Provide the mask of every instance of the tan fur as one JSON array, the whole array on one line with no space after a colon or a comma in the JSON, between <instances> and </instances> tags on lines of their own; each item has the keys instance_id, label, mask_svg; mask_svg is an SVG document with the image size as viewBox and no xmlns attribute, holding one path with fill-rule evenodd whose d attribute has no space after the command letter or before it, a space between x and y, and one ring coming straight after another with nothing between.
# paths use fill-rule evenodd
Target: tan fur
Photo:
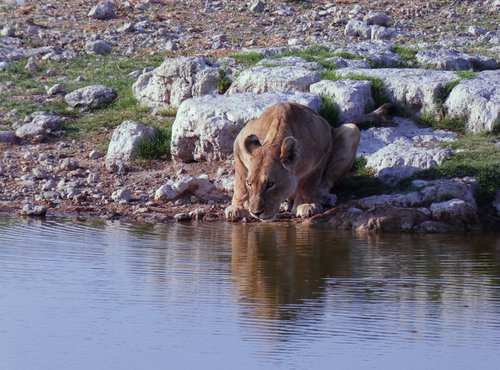
<instances>
[{"instance_id":1,"label":"tan fur","mask_svg":"<svg viewBox=\"0 0 500 370\"><path fill-rule=\"evenodd\" d=\"M249 215L262 220L274 220L283 201L288 200L293 201L293 213L300 217L309 217L323 211L322 205L331 203L330 191L333 185L348 172L354 161L359 139L359 129L354 125L346 123L333 131L327 121L307 107L298 104L278 103L268 109L257 119L249 122L238 135L234 144L234 155L236 175L232 203L225 211L226 218L233 222Z\"/></svg>"}]
</instances>

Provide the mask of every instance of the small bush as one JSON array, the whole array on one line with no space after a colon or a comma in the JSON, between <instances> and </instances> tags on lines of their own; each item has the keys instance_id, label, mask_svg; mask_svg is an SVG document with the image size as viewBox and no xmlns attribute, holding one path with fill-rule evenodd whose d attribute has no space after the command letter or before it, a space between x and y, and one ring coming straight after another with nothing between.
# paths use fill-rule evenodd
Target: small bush
<instances>
[{"instance_id":1,"label":"small bush","mask_svg":"<svg viewBox=\"0 0 500 370\"><path fill-rule=\"evenodd\" d=\"M171 131L171 127L162 127L156 129L155 135L153 139L146 139L142 141L139 145L137 153L136 160L150 160L162 158L170 156Z\"/></svg>"},{"instance_id":2,"label":"small bush","mask_svg":"<svg viewBox=\"0 0 500 370\"><path fill-rule=\"evenodd\" d=\"M412 64L416 64L417 62L416 55L418 52L418 50L413 48L408 47L400 44L396 44L392 47L392 51L399 55L405 62Z\"/></svg>"},{"instance_id":3,"label":"small bush","mask_svg":"<svg viewBox=\"0 0 500 370\"><path fill-rule=\"evenodd\" d=\"M319 114L328 121L331 126L333 127L337 127L339 123L339 108L337 104L331 100L331 98L327 96L323 95L321 95L323 101L322 105L319 110Z\"/></svg>"},{"instance_id":4,"label":"small bush","mask_svg":"<svg viewBox=\"0 0 500 370\"><path fill-rule=\"evenodd\" d=\"M227 76L226 74L226 70L222 68L219 68L218 73L218 77L216 85L217 91L220 94L224 94L229 88L232 82Z\"/></svg>"}]
</instances>

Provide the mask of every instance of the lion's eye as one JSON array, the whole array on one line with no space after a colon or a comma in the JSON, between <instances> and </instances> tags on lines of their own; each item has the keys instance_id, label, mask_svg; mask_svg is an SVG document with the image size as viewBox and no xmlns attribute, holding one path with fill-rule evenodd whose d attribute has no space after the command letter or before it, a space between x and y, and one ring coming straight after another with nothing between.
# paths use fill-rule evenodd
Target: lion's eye
<instances>
[{"instance_id":1,"label":"lion's eye","mask_svg":"<svg viewBox=\"0 0 500 370\"><path fill-rule=\"evenodd\" d=\"M275 185L275 183L273 182L267 182L265 187L267 188L265 189L270 189L274 187Z\"/></svg>"},{"instance_id":2,"label":"lion's eye","mask_svg":"<svg viewBox=\"0 0 500 370\"><path fill-rule=\"evenodd\" d=\"M249 188L250 187L253 185L248 181L247 180L246 184Z\"/></svg>"}]
</instances>

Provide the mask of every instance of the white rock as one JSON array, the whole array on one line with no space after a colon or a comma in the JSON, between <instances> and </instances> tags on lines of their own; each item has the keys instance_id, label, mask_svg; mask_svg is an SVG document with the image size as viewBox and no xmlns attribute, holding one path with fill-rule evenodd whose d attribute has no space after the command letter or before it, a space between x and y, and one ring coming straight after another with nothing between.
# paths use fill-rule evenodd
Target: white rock
<instances>
[{"instance_id":1,"label":"white rock","mask_svg":"<svg viewBox=\"0 0 500 370\"><path fill-rule=\"evenodd\" d=\"M0 71L4 71L7 70L8 66L8 63L5 61L0 61Z\"/></svg>"},{"instance_id":2,"label":"white rock","mask_svg":"<svg viewBox=\"0 0 500 370\"><path fill-rule=\"evenodd\" d=\"M64 88L62 84L56 84L47 89L47 95L49 96L53 96L61 94L64 94Z\"/></svg>"},{"instance_id":3,"label":"white rock","mask_svg":"<svg viewBox=\"0 0 500 370\"><path fill-rule=\"evenodd\" d=\"M21 215L28 216L37 216L41 217L45 216L47 212L47 208L43 206L39 206L30 204L25 204L27 205L24 205L20 212Z\"/></svg>"},{"instance_id":4,"label":"white rock","mask_svg":"<svg viewBox=\"0 0 500 370\"><path fill-rule=\"evenodd\" d=\"M92 85L82 88L78 89L66 95L65 98L66 103L72 107L86 107L90 108L95 109L99 108L111 102L116 99L118 93L114 89L101 85Z\"/></svg>"},{"instance_id":5,"label":"white rock","mask_svg":"<svg viewBox=\"0 0 500 370\"><path fill-rule=\"evenodd\" d=\"M91 152L89 154L89 158L94 160L99 159L105 156L102 152L95 150L91 150Z\"/></svg>"},{"instance_id":6,"label":"white rock","mask_svg":"<svg viewBox=\"0 0 500 370\"><path fill-rule=\"evenodd\" d=\"M111 196L112 199L116 202L124 203L128 203L131 199L132 197L132 193L130 189L126 187L124 187L114 191Z\"/></svg>"},{"instance_id":7,"label":"white rock","mask_svg":"<svg viewBox=\"0 0 500 370\"><path fill-rule=\"evenodd\" d=\"M41 168L38 167L33 169L33 173L37 179L47 179L48 177L48 173L42 168Z\"/></svg>"},{"instance_id":8,"label":"white rock","mask_svg":"<svg viewBox=\"0 0 500 370\"><path fill-rule=\"evenodd\" d=\"M78 168L78 166L77 162L70 158L64 158L61 162L59 168L64 171L72 171Z\"/></svg>"},{"instance_id":9,"label":"white rock","mask_svg":"<svg viewBox=\"0 0 500 370\"><path fill-rule=\"evenodd\" d=\"M98 19L103 20L111 19L115 17L115 4L111 2L107 1L100 3L93 7L91 9L88 14L88 16L94 18Z\"/></svg>"},{"instance_id":10,"label":"white rock","mask_svg":"<svg viewBox=\"0 0 500 370\"><path fill-rule=\"evenodd\" d=\"M345 52L362 56L370 60L379 67L395 67L401 65L404 61L399 55L392 51L394 44L387 40L375 40L373 41L365 41L340 47L336 52ZM366 37L370 38L371 34Z\"/></svg>"},{"instance_id":11,"label":"white rock","mask_svg":"<svg viewBox=\"0 0 500 370\"><path fill-rule=\"evenodd\" d=\"M365 23L361 21L354 19L350 19L352 20L349 20L344 30L344 35L347 36L359 37L365 39L370 39L371 35L371 26L369 26Z\"/></svg>"},{"instance_id":12,"label":"white rock","mask_svg":"<svg viewBox=\"0 0 500 370\"><path fill-rule=\"evenodd\" d=\"M29 122L19 127L15 130L15 134L18 138L23 139L29 139L35 137L39 135L45 136L49 132L56 130L60 126L58 125L64 121L64 117L48 112L35 112L31 115L32 119Z\"/></svg>"},{"instance_id":13,"label":"white rock","mask_svg":"<svg viewBox=\"0 0 500 370\"><path fill-rule=\"evenodd\" d=\"M449 49L443 48L431 50L419 51L416 55L417 62L424 67L429 68L429 67L442 70L464 70L475 69L480 70L495 69L498 67L498 63L495 58L486 57L475 54L464 53Z\"/></svg>"},{"instance_id":14,"label":"white rock","mask_svg":"<svg viewBox=\"0 0 500 370\"><path fill-rule=\"evenodd\" d=\"M260 13L264 12L265 8L265 3L260 0L256 0L252 2L249 7L249 10L255 13Z\"/></svg>"},{"instance_id":15,"label":"white rock","mask_svg":"<svg viewBox=\"0 0 500 370\"><path fill-rule=\"evenodd\" d=\"M104 55L109 54L112 52L113 46L108 43L104 41L100 40L95 40L97 41L90 41L86 43L85 48L86 52L90 54L95 54Z\"/></svg>"},{"instance_id":16,"label":"white rock","mask_svg":"<svg viewBox=\"0 0 500 370\"><path fill-rule=\"evenodd\" d=\"M336 56L331 58L327 58L324 60L331 62L335 64L336 68L358 68L367 69L371 68L371 66L366 60L362 59L349 59L341 57Z\"/></svg>"},{"instance_id":17,"label":"white rock","mask_svg":"<svg viewBox=\"0 0 500 370\"><path fill-rule=\"evenodd\" d=\"M206 175L202 175L198 177L194 177L186 175L181 175L178 179L169 181L158 189L155 193L155 199L160 200L171 201L176 199L181 196L188 195L193 195L205 201L209 200L212 197L218 195L218 191Z\"/></svg>"},{"instance_id":18,"label":"white rock","mask_svg":"<svg viewBox=\"0 0 500 370\"><path fill-rule=\"evenodd\" d=\"M449 116L455 116L466 120L466 130L474 132L491 131L500 126L500 70L495 71L485 71L478 74L475 78L462 80L451 92L445 103L445 107Z\"/></svg>"},{"instance_id":19,"label":"white rock","mask_svg":"<svg viewBox=\"0 0 500 370\"><path fill-rule=\"evenodd\" d=\"M264 67L261 66L243 70L225 94L229 95L244 92L261 93L267 92L296 91L308 91L311 84L320 80L321 76L320 71L312 71L306 68L290 66Z\"/></svg>"},{"instance_id":20,"label":"white rock","mask_svg":"<svg viewBox=\"0 0 500 370\"><path fill-rule=\"evenodd\" d=\"M108 149L106 156L106 162L109 163L118 160L127 161L133 159L141 142L146 139L154 139L155 132L153 128L128 120L123 122L114 130Z\"/></svg>"},{"instance_id":21,"label":"white rock","mask_svg":"<svg viewBox=\"0 0 500 370\"><path fill-rule=\"evenodd\" d=\"M386 40L394 38L397 34L396 30L392 28L388 28L381 26L374 25L371 29L371 40Z\"/></svg>"},{"instance_id":22,"label":"white rock","mask_svg":"<svg viewBox=\"0 0 500 370\"><path fill-rule=\"evenodd\" d=\"M218 69L207 64L206 58L198 57L181 57L179 58L167 59L157 68L153 71L142 74L132 87L134 95L141 103L150 107L156 107L167 106L178 107L185 100L192 97L215 93L218 77Z\"/></svg>"},{"instance_id":23,"label":"white rock","mask_svg":"<svg viewBox=\"0 0 500 370\"><path fill-rule=\"evenodd\" d=\"M319 96L307 93L267 93L261 94L243 93L226 96L206 96L190 99L183 102L179 108L177 115L172 127L172 137L171 152L174 160L185 162L225 159L232 156L234 140L241 129L247 122L258 117L265 109L278 102L294 102L308 106L317 112L323 101Z\"/></svg>"},{"instance_id":24,"label":"white rock","mask_svg":"<svg viewBox=\"0 0 500 370\"><path fill-rule=\"evenodd\" d=\"M299 67L311 70L319 70L323 69L322 65L318 62L309 62L302 58L293 56L287 56L289 57L274 58L276 59L267 58L263 59L256 64L256 66L264 66L262 67L271 66L290 66Z\"/></svg>"},{"instance_id":25,"label":"white rock","mask_svg":"<svg viewBox=\"0 0 500 370\"><path fill-rule=\"evenodd\" d=\"M388 68L366 69L354 69L346 68L337 70L337 74L342 76L351 73L379 78L381 79L384 85L384 89L391 101L403 104L408 106L417 112L427 111L428 112L435 112L438 106L438 98L444 87L448 83L458 78L455 72L405 68L399 69Z\"/></svg>"},{"instance_id":26,"label":"white rock","mask_svg":"<svg viewBox=\"0 0 500 370\"><path fill-rule=\"evenodd\" d=\"M376 12L371 10L364 16L363 20L367 25L371 25L386 26L388 25L390 18L387 13L383 12Z\"/></svg>"},{"instance_id":27,"label":"white rock","mask_svg":"<svg viewBox=\"0 0 500 370\"><path fill-rule=\"evenodd\" d=\"M443 219L450 219L455 221L469 218L468 214L475 214L476 208L471 204L460 199L452 199L450 200L431 204L430 209L431 213L431 217L438 220Z\"/></svg>"},{"instance_id":28,"label":"white rock","mask_svg":"<svg viewBox=\"0 0 500 370\"><path fill-rule=\"evenodd\" d=\"M362 117L366 112L374 110L374 102L372 98L371 91L372 85L371 81L345 80L334 81L324 80L310 85L310 92L315 94L327 96L339 107L339 119L341 123L351 122Z\"/></svg>"}]
</instances>

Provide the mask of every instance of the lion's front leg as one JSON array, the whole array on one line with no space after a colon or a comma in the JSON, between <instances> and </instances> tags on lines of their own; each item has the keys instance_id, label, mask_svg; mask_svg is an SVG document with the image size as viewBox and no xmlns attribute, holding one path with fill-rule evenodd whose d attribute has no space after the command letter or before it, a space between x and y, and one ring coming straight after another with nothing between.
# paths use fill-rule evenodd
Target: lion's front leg
<instances>
[{"instance_id":1,"label":"lion's front leg","mask_svg":"<svg viewBox=\"0 0 500 370\"><path fill-rule=\"evenodd\" d=\"M231 205L225 209L225 217L227 221L237 221L249 215L246 204L248 199L248 192L245 184L247 173L246 167L243 164L236 152L235 155L235 179L233 195Z\"/></svg>"},{"instance_id":2,"label":"lion's front leg","mask_svg":"<svg viewBox=\"0 0 500 370\"><path fill-rule=\"evenodd\" d=\"M321 192L318 188L317 180L313 178L303 182L299 185L295 194L294 205L292 211L297 217L306 218L311 217L315 215L323 212L323 207L321 203L323 197Z\"/></svg>"}]
</instances>

